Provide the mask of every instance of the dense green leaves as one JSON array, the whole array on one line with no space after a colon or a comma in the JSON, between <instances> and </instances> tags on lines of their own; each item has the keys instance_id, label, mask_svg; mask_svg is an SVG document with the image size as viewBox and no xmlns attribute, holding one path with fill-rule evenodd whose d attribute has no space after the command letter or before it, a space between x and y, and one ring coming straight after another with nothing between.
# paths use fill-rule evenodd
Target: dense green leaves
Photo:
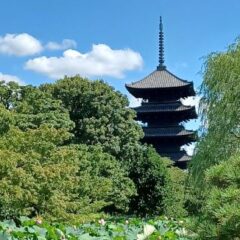
<instances>
[{"instance_id":1,"label":"dense green leaves","mask_svg":"<svg viewBox=\"0 0 240 240\"><path fill-rule=\"evenodd\" d=\"M127 98L102 81L91 81L78 76L70 78L66 78L58 81L54 84L47 84L40 86L41 90L48 94L52 94L53 98L62 101L64 106L69 112L71 120L75 123L75 127L72 132L74 136L73 143L83 143L89 145L100 145L104 151L114 156L120 163L122 168L127 172L129 177L134 182L137 192L137 196L131 198L130 211L136 213L143 215L163 212L163 199L168 193L164 190L165 184L170 183L167 167L165 163L153 149L146 146L141 145L139 141L143 135L142 129L134 120L135 112L128 108L128 102Z\"/></svg>"},{"instance_id":2,"label":"dense green leaves","mask_svg":"<svg viewBox=\"0 0 240 240\"><path fill-rule=\"evenodd\" d=\"M164 209L163 206L163 200L165 196L165 188L167 185L169 179L168 176L166 166L167 165L164 160L159 158L159 156L154 149L143 145L138 154L138 158L137 159L132 166L130 170L130 177L135 183L137 189L138 195L132 199L131 204L131 210L138 213L142 215L149 214L162 214Z\"/></svg>"},{"instance_id":3,"label":"dense green leaves","mask_svg":"<svg viewBox=\"0 0 240 240\"><path fill-rule=\"evenodd\" d=\"M211 167L206 173L206 181L210 188L208 192L208 195L205 201L205 204L202 210L202 215L200 219L201 224L196 224L200 234L203 238L207 236L210 236L215 239L237 239L240 235L240 208L239 204L240 200L240 179L239 175L240 169L240 155L235 155L237 156L232 156L229 160L218 165Z\"/></svg>"},{"instance_id":4,"label":"dense green leaves","mask_svg":"<svg viewBox=\"0 0 240 240\"><path fill-rule=\"evenodd\" d=\"M205 63L204 74L204 80L202 86L202 96L203 94L202 105L203 135L201 140L197 146L197 150L191 165L189 183L190 193L188 199L188 208L190 213L194 213L198 215L196 226L202 238L219 239L237 239L240 235L239 229L240 215L239 200L240 187L239 183L240 149L240 134L239 136L240 125L240 42L238 41L225 52L211 54L207 59Z\"/></svg>"},{"instance_id":5,"label":"dense green leaves","mask_svg":"<svg viewBox=\"0 0 240 240\"><path fill-rule=\"evenodd\" d=\"M240 65L240 42L238 41L230 47L227 52L219 53L214 53L209 56L205 62L204 75L203 74L204 80L202 86L202 105L203 133L204 139L197 145L197 153L193 160L191 169L193 178L197 184L203 184L204 175L204 171L214 164L227 160L232 155L236 153L240 153L240 137L239 133L240 127Z\"/></svg>"},{"instance_id":6,"label":"dense green leaves","mask_svg":"<svg viewBox=\"0 0 240 240\"><path fill-rule=\"evenodd\" d=\"M16 217L22 215L31 216L42 215L49 219L70 220L88 214L95 214L103 211L112 212L126 212L130 211L141 215L163 213L164 201L167 196L167 191L164 191L164 186L171 183L166 162L150 147L141 145L139 141L143 134L141 127L134 121L135 113L127 107L128 103L127 98L102 81L92 81L77 76L70 78L66 77L53 84L47 84L39 87L27 86L20 86L15 83L1 83L0 88L0 113L1 119L0 136L0 217L5 218Z\"/></svg>"},{"instance_id":7,"label":"dense green leaves","mask_svg":"<svg viewBox=\"0 0 240 240\"><path fill-rule=\"evenodd\" d=\"M52 219L69 219L71 215L78 214L94 213L109 205L114 205L116 209L124 210L128 207L129 197L134 194L134 187L133 183L126 175L114 157L106 153L102 152L101 148L93 147L89 148L83 145L73 146L61 146L63 142L67 140L70 134L63 130L59 130L42 125L39 129L23 132L14 128L10 129L0 140L0 210L2 217L15 217L21 215L33 216L39 214L47 216Z\"/></svg>"},{"instance_id":8,"label":"dense green leaves","mask_svg":"<svg viewBox=\"0 0 240 240\"><path fill-rule=\"evenodd\" d=\"M129 155L124 149L129 149L132 145L136 145L143 134L140 126L134 121L133 121L135 114L131 109L127 108L128 104L127 98L102 81L91 81L78 76L67 78L58 81L54 84L47 84L40 87L44 92L51 93L53 97L62 101L65 107L69 112L71 120L75 123L75 127L73 131L74 135L74 141L78 143L91 144L91 145L100 144L104 149L104 150L120 159L122 159L127 162Z\"/></svg>"}]
</instances>

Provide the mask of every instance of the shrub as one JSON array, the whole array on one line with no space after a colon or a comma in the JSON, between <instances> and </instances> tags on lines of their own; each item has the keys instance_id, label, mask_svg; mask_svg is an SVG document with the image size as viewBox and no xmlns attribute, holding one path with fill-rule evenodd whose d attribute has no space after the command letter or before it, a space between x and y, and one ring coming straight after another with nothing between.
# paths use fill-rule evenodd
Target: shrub
<instances>
[{"instance_id":1,"label":"shrub","mask_svg":"<svg viewBox=\"0 0 240 240\"><path fill-rule=\"evenodd\" d=\"M164 214L170 217L176 218L186 216L187 213L185 209L185 200L186 202L185 195L187 190L186 189L186 185L187 173L180 169L176 167L169 166L168 169L168 181L165 187L164 188L165 193L164 202Z\"/></svg>"},{"instance_id":2,"label":"shrub","mask_svg":"<svg viewBox=\"0 0 240 240\"><path fill-rule=\"evenodd\" d=\"M164 210L164 198L166 194L165 188L168 182L168 172L166 164L165 159L161 158L157 152L153 148L146 145L142 145L138 150L136 154L136 160L132 164L130 170L129 176L135 184L137 191L137 196L133 197L130 206L131 211L138 214L142 215L151 214L153 215L158 214L162 214Z\"/></svg>"},{"instance_id":3,"label":"shrub","mask_svg":"<svg viewBox=\"0 0 240 240\"><path fill-rule=\"evenodd\" d=\"M199 229L200 235L205 239L210 237L213 239L230 239L228 240L237 239L240 235L240 204L239 206L240 198L240 178L239 174L240 170L240 154L236 154L238 155L233 156L227 161L212 167L206 172L206 176L205 180L209 187L208 194L205 201L206 204L203 208L203 218L200 219L202 222Z\"/></svg>"}]
</instances>

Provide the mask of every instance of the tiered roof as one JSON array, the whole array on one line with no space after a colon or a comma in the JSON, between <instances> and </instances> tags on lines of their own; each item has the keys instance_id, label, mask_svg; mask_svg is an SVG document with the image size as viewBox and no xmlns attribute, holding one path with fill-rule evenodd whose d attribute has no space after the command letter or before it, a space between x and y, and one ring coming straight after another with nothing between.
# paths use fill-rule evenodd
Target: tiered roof
<instances>
[{"instance_id":1,"label":"tiered roof","mask_svg":"<svg viewBox=\"0 0 240 240\"><path fill-rule=\"evenodd\" d=\"M132 89L130 88L137 89L156 89L169 88L188 87L188 86L192 87L194 83L183 80L173 74L166 69L159 70L157 69L146 77L141 80L130 84L126 84L127 89Z\"/></svg>"},{"instance_id":2,"label":"tiered roof","mask_svg":"<svg viewBox=\"0 0 240 240\"><path fill-rule=\"evenodd\" d=\"M170 153L164 154L163 152L162 156L170 157L174 162L187 162L191 160L191 156L190 156L184 151L179 151L181 152Z\"/></svg>"},{"instance_id":3,"label":"tiered roof","mask_svg":"<svg viewBox=\"0 0 240 240\"><path fill-rule=\"evenodd\" d=\"M195 139L196 132L195 131L185 130L184 127L180 126L175 126L177 127L143 127L143 130L146 138L153 138L158 137L156 138L163 137L174 137L189 136Z\"/></svg>"},{"instance_id":4,"label":"tiered roof","mask_svg":"<svg viewBox=\"0 0 240 240\"><path fill-rule=\"evenodd\" d=\"M157 69L157 70L154 71L146 77L139 81L129 84L125 85L128 91L134 96L138 98L148 98L151 96L156 95L156 92L163 95L164 94L176 94L177 97L180 97L195 96L195 92L193 87L193 83L182 79L176 76L165 68L159 68L159 65Z\"/></svg>"},{"instance_id":5,"label":"tiered roof","mask_svg":"<svg viewBox=\"0 0 240 240\"><path fill-rule=\"evenodd\" d=\"M195 111L195 107L193 106L186 106L182 104L179 102L175 102L171 103L150 103L144 104L144 103L140 106L133 108L136 112L141 113L146 113L153 112L151 113L162 112L173 112L171 111L178 112L187 111L192 110L190 111Z\"/></svg>"}]
</instances>

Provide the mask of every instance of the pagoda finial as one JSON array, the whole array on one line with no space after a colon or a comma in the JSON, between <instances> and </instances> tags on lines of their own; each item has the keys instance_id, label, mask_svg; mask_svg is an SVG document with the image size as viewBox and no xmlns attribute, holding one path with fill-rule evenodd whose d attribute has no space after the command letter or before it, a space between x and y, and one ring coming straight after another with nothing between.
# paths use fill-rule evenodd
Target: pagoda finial
<instances>
[{"instance_id":1,"label":"pagoda finial","mask_svg":"<svg viewBox=\"0 0 240 240\"><path fill-rule=\"evenodd\" d=\"M164 64L164 37L163 28L162 17L160 16L159 32L159 64L157 68L157 70L162 70L166 68L166 66Z\"/></svg>"}]
</instances>

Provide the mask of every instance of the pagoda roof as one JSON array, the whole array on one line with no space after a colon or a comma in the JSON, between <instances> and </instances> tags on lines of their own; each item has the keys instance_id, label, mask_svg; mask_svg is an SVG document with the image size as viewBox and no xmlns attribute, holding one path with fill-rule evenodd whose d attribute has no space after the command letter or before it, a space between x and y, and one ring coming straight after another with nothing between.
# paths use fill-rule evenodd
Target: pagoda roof
<instances>
[{"instance_id":1,"label":"pagoda roof","mask_svg":"<svg viewBox=\"0 0 240 240\"><path fill-rule=\"evenodd\" d=\"M181 151L179 152L175 152L171 153L161 154L162 156L170 158L172 161L177 162L186 162L191 160L192 158L192 157L188 155L185 151Z\"/></svg>"},{"instance_id":2,"label":"pagoda roof","mask_svg":"<svg viewBox=\"0 0 240 240\"><path fill-rule=\"evenodd\" d=\"M179 102L175 102L171 103L142 103L144 104L138 107L132 108L138 113L146 113L155 112L153 113L160 112L178 112L191 110L195 111L195 107L193 106L186 106L182 104Z\"/></svg>"},{"instance_id":3,"label":"pagoda roof","mask_svg":"<svg viewBox=\"0 0 240 240\"><path fill-rule=\"evenodd\" d=\"M139 81L130 84L126 84L126 88L129 89L157 89L174 88L190 86L194 83L190 82L189 82L178 77L173 74L165 68L158 68L158 69L154 71L146 77Z\"/></svg>"},{"instance_id":4,"label":"pagoda roof","mask_svg":"<svg viewBox=\"0 0 240 240\"><path fill-rule=\"evenodd\" d=\"M187 130L180 126L181 127L143 127L143 129L145 137L149 138L160 137L170 137L187 136L191 136L195 135L196 132L194 131Z\"/></svg>"}]
</instances>

